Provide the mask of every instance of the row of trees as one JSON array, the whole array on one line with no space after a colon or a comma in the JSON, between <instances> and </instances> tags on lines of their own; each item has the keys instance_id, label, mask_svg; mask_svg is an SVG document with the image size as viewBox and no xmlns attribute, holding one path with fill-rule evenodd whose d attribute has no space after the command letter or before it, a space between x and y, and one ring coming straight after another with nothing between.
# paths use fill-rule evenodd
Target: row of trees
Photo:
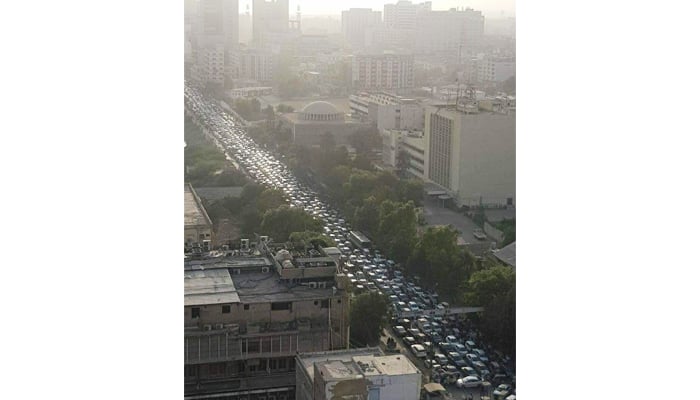
<instances>
[{"instance_id":1,"label":"row of trees","mask_svg":"<svg viewBox=\"0 0 700 400\"><path fill-rule=\"evenodd\" d=\"M194 187L213 186L241 186L246 183L246 178L232 167L223 154L205 135L202 131L189 117L185 117L184 123L185 127L185 138L186 146L184 150L185 172L185 181L191 183Z\"/></svg>"}]
</instances>

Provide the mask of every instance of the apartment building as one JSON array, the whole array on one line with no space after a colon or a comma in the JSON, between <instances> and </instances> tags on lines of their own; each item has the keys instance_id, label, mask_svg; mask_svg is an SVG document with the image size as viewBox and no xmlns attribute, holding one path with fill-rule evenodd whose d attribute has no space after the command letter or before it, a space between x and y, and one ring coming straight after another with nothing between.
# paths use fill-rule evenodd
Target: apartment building
<instances>
[{"instance_id":1,"label":"apartment building","mask_svg":"<svg viewBox=\"0 0 700 400\"><path fill-rule=\"evenodd\" d=\"M433 106L427 107L425 114L425 178L448 191L458 206L495 205L515 205L515 99L511 97L499 97L472 102L461 103L457 105Z\"/></svg>"},{"instance_id":2,"label":"apartment building","mask_svg":"<svg viewBox=\"0 0 700 400\"><path fill-rule=\"evenodd\" d=\"M191 74L193 81L202 86L213 85L219 87L223 87L226 75L228 54L234 49L238 42L238 0L200 0L189 7L191 11L186 14L186 24L190 24L191 37L190 41L192 66Z\"/></svg>"},{"instance_id":3,"label":"apartment building","mask_svg":"<svg viewBox=\"0 0 700 400\"><path fill-rule=\"evenodd\" d=\"M379 348L367 348L327 352L320 352L308 354L301 354L296 357L296 371L297 381L296 400L331 400L341 397L346 399L393 400L419 400L422 381L422 373L406 356L400 354L384 355Z\"/></svg>"},{"instance_id":4,"label":"apartment building","mask_svg":"<svg viewBox=\"0 0 700 400\"><path fill-rule=\"evenodd\" d=\"M416 54L449 54L453 56L452 61L457 61L460 55L464 55L469 49L473 49L481 43L484 33L484 17L481 12L471 9L454 9L439 11L431 10L417 13L415 44L414 50Z\"/></svg>"},{"instance_id":5,"label":"apartment building","mask_svg":"<svg viewBox=\"0 0 700 400\"><path fill-rule=\"evenodd\" d=\"M385 129L381 131L383 147L382 148L382 161L384 165L390 167L417 179L425 180L425 141L422 130L418 131L414 131L391 129Z\"/></svg>"},{"instance_id":6,"label":"apartment building","mask_svg":"<svg viewBox=\"0 0 700 400\"><path fill-rule=\"evenodd\" d=\"M352 57L352 84L355 89L364 90L394 90L411 89L414 85L414 56L411 54L383 53L385 54L359 54Z\"/></svg>"},{"instance_id":7,"label":"apartment building","mask_svg":"<svg viewBox=\"0 0 700 400\"><path fill-rule=\"evenodd\" d=\"M338 263L329 256L312 257L289 250L281 245L267 243L266 237L261 237L257 243L242 242L240 250L225 250L220 256L186 261L184 272L185 283L184 320L185 399L201 399L208 398L257 400L262 397L277 400L293 399L295 395L295 356L299 353L323 351L346 348L348 344L348 313L347 278L338 274Z\"/></svg>"}]
</instances>

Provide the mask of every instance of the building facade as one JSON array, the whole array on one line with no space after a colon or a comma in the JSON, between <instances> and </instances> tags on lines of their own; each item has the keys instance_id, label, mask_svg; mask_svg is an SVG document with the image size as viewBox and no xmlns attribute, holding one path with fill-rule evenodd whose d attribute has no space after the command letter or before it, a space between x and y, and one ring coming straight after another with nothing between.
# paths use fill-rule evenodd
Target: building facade
<instances>
[{"instance_id":1,"label":"building facade","mask_svg":"<svg viewBox=\"0 0 700 400\"><path fill-rule=\"evenodd\" d=\"M365 46L365 37L367 30L381 25L381 12L366 8L352 8L341 12L341 30L344 37L351 46L357 48L361 48Z\"/></svg>"},{"instance_id":2,"label":"building facade","mask_svg":"<svg viewBox=\"0 0 700 400\"><path fill-rule=\"evenodd\" d=\"M469 49L473 49L481 43L484 32L484 18L481 12L471 9L458 10L451 9L443 11L426 11L417 13L417 24L414 50L416 54L448 54L454 57L450 60L454 62L460 59L460 53L466 54Z\"/></svg>"},{"instance_id":3,"label":"building facade","mask_svg":"<svg viewBox=\"0 0 700 400\"><path fill-rule=\"evenodd\" d=\"M352 67L352 84L355 89L364 90L404 90L414 88L414 56L411 54L396 54L386 53L384 54L361 54L353 56Z\"/></svg>"},{"instance_id":4,"label":"building facade","mask_svg":"<svg viewBox=\"0 0 700 400\"><path fill-rule=\"evenodd\" d=\"M423 135L423 131L413 131L390 129L385 129L381 131L382 141L382 161L384 165L404 173L410 177L422 180L425 180L425 143Z\"/></svg>"},{"instance_id":5,"label":"building facade","mask_svg":"<svg viewBox=\"0 0 700 400\"><path fill-rule=\"evenodd\" d=\"M238 42L238 0L199 0L196 4L194 14L188 18L192 35L190 42L190 51L192 63L191 78L200 86L212 85L223 88L227 71L231 68L228 62L229 55L235 48Z\"/></svg>"},{"instance_id":6,"label":"building facade","mask_svg":"<svg viewBox=\"0 0 700 400\"><path fill-rule=\"evenodd\" d=\"M443 106L431 106L426 109L425 120L425 178L430 181L439 185L449 192L458 206L497 205L515 205L515 115L514 98L511 105L509 99L491 99L480 101L477 105Z\"/></svg>"},{"instance_id":7,"label":"building facade","mask_svg":"<svg viewBox=\"0 0 700 400\"><path fill-rule=\"evenodd\" d=\"M201 399L208 398L257 400L261 396L278 400L293 399L295 395L295 356L300 353L347 348L348 284L340 277L336 278L338 267L334 259L329 257L306 258L276 245L265 243L262 236L257 244L242 243L241 248L218 257L186 261L184 273L185 284L184 323L185 399Z\"/></svg>"}]
</instances>

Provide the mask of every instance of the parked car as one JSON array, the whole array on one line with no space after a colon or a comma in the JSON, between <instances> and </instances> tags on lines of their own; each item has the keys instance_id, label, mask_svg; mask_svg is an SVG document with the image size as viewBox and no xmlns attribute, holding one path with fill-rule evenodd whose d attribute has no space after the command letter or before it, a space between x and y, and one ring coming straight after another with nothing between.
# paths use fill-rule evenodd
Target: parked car
<instances>
[{"instance_id":1,"label":"parked car","mask_svg":"<svg viewBox=\"0 0 700 400\"><path fill-rule=\"evenodd\" d=\"M411 350L415 356L419 358L423 358L427 357L426 349L421 345L419 344L413 344L415 345L411 345Z\"/></svg>"},{"instance_id":2,"label":"parked car","mask_svg":"<svg viewBox=\"0 0 700 400\"><path fill-rule=\"evenodd\" d=\"M481 386L482 382L480 378L476 376L471 375L458 379L456 383L459 388L470 388L477 387Z\"/></svg>"}]
</instances>

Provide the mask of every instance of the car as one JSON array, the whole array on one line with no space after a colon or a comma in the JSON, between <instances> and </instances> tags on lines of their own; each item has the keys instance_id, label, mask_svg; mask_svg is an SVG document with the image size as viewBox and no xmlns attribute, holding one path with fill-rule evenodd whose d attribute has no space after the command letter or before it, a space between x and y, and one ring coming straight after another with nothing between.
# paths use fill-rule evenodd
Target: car
<instances>
[{"instance_id":1,"label":"car","mask_svg":"<svg viewBox=\"0 0 700 400\"><path fill-rule=\"evenodd\" d=\"M394 330L398 336L404 336L405 335L407 331L403 326L399 325L395 326L394 325Z\"/></svg>"},{"instance_id":2,"label":"car","mask_svg":"<svg viewBox=\"0 0 700 400\"><path fill-rule=\"evenodd\" d=\"M470 375L465 377L458 379L456 383L459 388L470 388L477 387L481 386L482 382L480 378L476 376L472 375Z\"/></svg>"},{"instance_id":3,"label":"car","mask_svg":"<svg viewBox=\"0 0 700 400\"><path fill-rule=\"evenodd\" d=\"M411 350L415 356L419 358L423 358L427 357L427 354L425 349L422 345L418 344L413 344L415 345L411 345Z\"/></svg>"},{"instance_id":4,"label":"car","mask_svg":"<svg viewBox=\"0 0 700 400\"><path fill-rule=\"evenodd\" d=\"M448 364L448 360L446 356L440 353L436 353L434 356L434 359L442 366L444 366Z\"/></svg>"},{"instance_id":5,"label":"car","mask_svg":"<svg viewBox=\"0 0 700 400\"><path fill-rule=\"evenodd\" d=\"M494 399L503 400L510 394L511 390L511 389L510 385L506 384L500 384L493 393L494 397Z\"/></svg>"}]
</instances>

